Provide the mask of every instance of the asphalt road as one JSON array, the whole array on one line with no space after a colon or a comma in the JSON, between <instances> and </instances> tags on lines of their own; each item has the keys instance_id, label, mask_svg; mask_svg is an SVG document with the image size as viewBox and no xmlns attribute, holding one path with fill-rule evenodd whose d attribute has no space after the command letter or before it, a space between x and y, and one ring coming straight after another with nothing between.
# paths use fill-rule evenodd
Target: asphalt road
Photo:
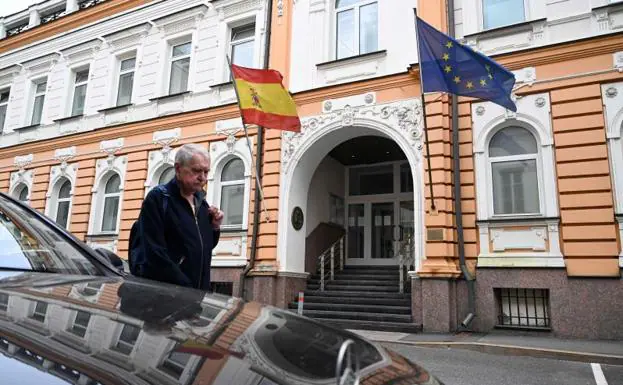
<instances>
[{"instance_id":1,"label":"asphalt road","mask_svg":"<svg viewBox=\"0 0 623 385\"><path fill-rule=\"evenodd\" d=\"M382 344L424 367L447 385L547 385L551 384L562 385L623 385L623 366L595 365L585 363L519 356L509 356L493 355L458 349L441 349L417 347L399 344L388 344Z\"/></svg>"}]
</instances>

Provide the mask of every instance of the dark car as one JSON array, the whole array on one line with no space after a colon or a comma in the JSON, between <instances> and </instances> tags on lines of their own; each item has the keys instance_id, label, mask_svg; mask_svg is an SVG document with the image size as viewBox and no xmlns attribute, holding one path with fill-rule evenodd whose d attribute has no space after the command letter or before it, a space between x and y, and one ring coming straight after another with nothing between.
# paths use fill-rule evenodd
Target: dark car
<instances>
[{"instance_id":1,"label":"dark car","mask_svg":"<svg viewBox=\"0 0 623 385\"><path fill-rule=\"evenodd\" d=\"M441 384L421 367L398 354L346 331L330 327L287 311L227 296L139 279L121 273L105 258L36 212L4 195L0 196L0 381L3 385L76 384L191 384L195 385L344 384Z\"/></svg>"}]
</instances>

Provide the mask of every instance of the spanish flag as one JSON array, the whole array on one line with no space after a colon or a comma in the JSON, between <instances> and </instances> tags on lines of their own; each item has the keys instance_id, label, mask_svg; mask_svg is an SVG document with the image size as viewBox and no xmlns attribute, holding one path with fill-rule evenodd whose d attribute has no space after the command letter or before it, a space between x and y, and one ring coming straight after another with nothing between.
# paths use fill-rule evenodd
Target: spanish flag
<instances>
[{"instance_id":1,"label":"spanish flag","mask_svg":"<svg viewBox=\"0 0 623 385\"><path fill-rule=\"evenodd\" d=\"M301 124L297 112L295 103L287 90L283 87L281 74L275 70L262 70L243 67L232 64L231 69L238 95L241 113L244 123L253 124L268 128L299 132L301 128Z\"/></svg>"}]
</instances>

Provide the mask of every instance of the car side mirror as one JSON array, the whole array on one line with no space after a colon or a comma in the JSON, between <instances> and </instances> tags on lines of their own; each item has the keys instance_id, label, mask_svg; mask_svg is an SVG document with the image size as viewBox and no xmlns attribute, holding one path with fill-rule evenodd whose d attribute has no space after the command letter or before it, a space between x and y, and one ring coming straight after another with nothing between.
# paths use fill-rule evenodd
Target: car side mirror
<instances>
[{"instance_id":1,"label":"car side mirror","mask_svg":"<svg viewBox=\"0 0 623 385\"><path fill-rule=\"evenodd\" d=\"M107 249L103 248L96 248L95 250L98 254L106 259L111 262L112 265L116 268L121 271L124 271L124 267L122 259L117 255L113 252Z\"/></svg>"}]
</instances>

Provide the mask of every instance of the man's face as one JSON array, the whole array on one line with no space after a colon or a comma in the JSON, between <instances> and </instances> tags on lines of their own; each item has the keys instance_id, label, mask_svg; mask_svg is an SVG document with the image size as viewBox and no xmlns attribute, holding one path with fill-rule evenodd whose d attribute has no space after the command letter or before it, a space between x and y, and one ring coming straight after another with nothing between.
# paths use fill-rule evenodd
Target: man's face
<instances>
[{"instance_id":1,"label":"man's face","mask_svg":"<svg viewBox=\"0 0 623 385\"><path fill-rule=\"evenodd\" d=\"M186 165L182 166L178 164L175 165L177 180L183 190L194 193L203 190L207 183L207 176L210 169L210 160L197 153Z\"/></svg>"}]
</instances>

